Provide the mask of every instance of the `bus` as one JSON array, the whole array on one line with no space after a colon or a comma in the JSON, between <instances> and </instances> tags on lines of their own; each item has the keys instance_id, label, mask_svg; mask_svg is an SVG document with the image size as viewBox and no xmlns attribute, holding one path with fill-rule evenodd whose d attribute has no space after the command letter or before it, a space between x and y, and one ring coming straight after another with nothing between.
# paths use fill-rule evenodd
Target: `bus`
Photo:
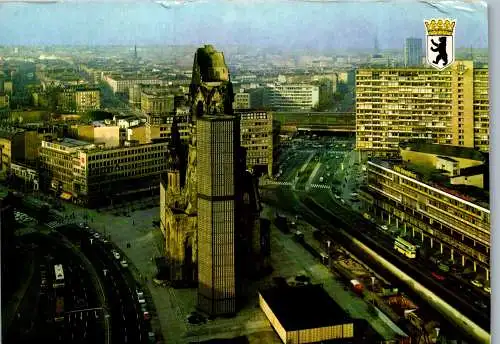
<instances>
[{"instance_id":1,"label":"bus","mask_svg":"<svg viewBox=\"0 0 500 344\"><path fill-rule=\"evenodd\" d=\"M394 244L394 249L405 256L409 258L416 258L416 246L410 243L404 239L400 237L397 237Z\"/></svg>"},{"instance_id":2,"label":"bus","mask_svg":"<svg viewBox=\"0 0 500 344\"><path fill-rule=\"evenodd\" d=\"M55 265L54 266L54 274L55 278L54 279L53 286L55 289L59 288L63 288L65 285L64 277L64 273L62 264L57 264Z\"/></svg>"},{"instance_id":3,"label":"bus","mask_svg":"<svg viewBox=\"0 0 500 344\"><path fill-rule=\"evenodd\" d=\"M64 320L64 298L62 297L57 297L56 300L56 307L54 319L55 322L59 322Z\"/></svg>"}]
</instances>

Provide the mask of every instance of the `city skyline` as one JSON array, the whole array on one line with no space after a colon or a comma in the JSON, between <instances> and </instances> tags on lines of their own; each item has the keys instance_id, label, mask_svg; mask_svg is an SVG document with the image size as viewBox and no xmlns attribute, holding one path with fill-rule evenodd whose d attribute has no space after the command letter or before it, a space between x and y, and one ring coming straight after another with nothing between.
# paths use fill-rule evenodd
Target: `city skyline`
<instances>
[{"instance_id":1,"label":"city skyline","mask_svg":"<svg viewBox=\"0 0 500 344\"><path fill-rule=\"evenodd\" d=\"M294 49L304 49L314 51L329 51L337 49L360 50L374 48L374 41L377 37L379 49L402 49L407 37L425 38L423 20L435 17L450 17L457 20L456 33L456 48L488 48L486 3L466 3L451 1L436 3L404 2L400 4L363 2L362 8L355 2L346 3L289 1L256 2L219 0L196 2L163 2L163 6L155 2L112 1L112 2L96 1L69 1L49 4L5 3L0 6L0 13L2 17L0 45L133 45L138 43L142 45L196 45L208 43L223 47L233 45L257 46L261 48ZM387 17L394 19L387 25Z\"/></svg>"}]
</instances>

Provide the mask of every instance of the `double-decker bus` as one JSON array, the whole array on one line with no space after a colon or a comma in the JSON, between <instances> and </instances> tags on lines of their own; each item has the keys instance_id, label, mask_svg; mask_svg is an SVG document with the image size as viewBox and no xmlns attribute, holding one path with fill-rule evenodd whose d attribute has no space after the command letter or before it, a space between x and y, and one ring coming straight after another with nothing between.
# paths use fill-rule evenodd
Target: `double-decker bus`
<instances>
[{"instance_id":1,"label":"double-decker bus","mask_svg":"<svg viewBox=\"0 0 500 344\"><path fill-rule=\"evenodd\" d=\"M417 247L404 239L400 237L397 237L394 244L394 249L405 256L409 258L416 258L416 253Z\"/></svg>"},{"instance_id":2,"label":"double-decker bus","mask_svg":"<svg viewBox=\"0 0 500 344\"><path fill-rule=\"evenodd\" d=\"M59 288L63 288L65 285L64 277L64 273L62 264L57 264L55 265L54 266L54 277L53 286L55 289Z\"/></svg>"},{"instance_id":3,"label":"double-decker bus","mask_svg":"<svg viewBox=\"0 0 500 344\"><path fill-rule=\"evenodd\" d=\"M56 307L54 319L55 322L59 322L64 320L64 298L62 297L57 297L56 300Z\"/></svg>"}]
</instances>

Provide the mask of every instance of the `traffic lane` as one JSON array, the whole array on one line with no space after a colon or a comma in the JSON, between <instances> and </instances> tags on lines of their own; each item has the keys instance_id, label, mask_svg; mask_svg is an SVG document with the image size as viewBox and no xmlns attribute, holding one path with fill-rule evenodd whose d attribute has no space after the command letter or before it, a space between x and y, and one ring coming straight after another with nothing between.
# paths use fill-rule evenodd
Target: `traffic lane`
<instances>
[{"instance_id":1,"label":"traffic lane","mask_svg":"<svg viewBox=\"0 0 500 344\"><path fill-rule=\"evenodd\" d=\"M39 269L36 264L32 280L27 289L18 307L17 312L4 338L2 335L2 339L7 343L31 343L35 334L33 333L35 322L37 319L39 303L40 299L39 290L40 284Z\"/></svg>"},{"instance_id":2,"label":"traffic lane","mask_svg":"<svg viewBox=\"0 0 500 344\"><path fill-rule=\"evenodd\" d=\"M132 298L120 273L113 261L114 259L108 253L110 245L103 244L100 240L93 238L91 233L74 226L71 228L66 228L67 233L65 234L75 240L80 240L82 250L89 258L96 267L103 280L108 296L108 302L111 312L111 318L113 330L112 335L112 339L114 343L134 342L139 342L135 328L139 328L136 322L138 316L133 314L135 309Z\"/></svg>"},{"instance_id":3,"label":"traffic lane","mask_svg":"<svg viewBox=\"0 0 500 344\"><path fill-rule=\"evenodd\" d=\"M123 338L121 338L122 342L138 342L140 336L138 332L142 328L139 319L137 306L133 297L132 291L129 284L124 277L122 268L117 259L112 255L111 251L112 245L103 243L101 240L92 240L92 244L99 259L102 263L103 269L107 270L106 275L108 283L107 286L115 291L115 297L110 301L114 306L112 310L118 320L121 324Z\"/></svg>"},{"instance_id":4,"label":"traffic lane","mask_svg":"<svg viewBox=\"0 0 500 344\"><path fill-rule=\"evenodd\" d=\"M78 310L99 307L97 295L93 290L93 286L88 272L83 267L80 262L68 257L63 265L65 273L65 287L63 292L57 290L57 294L64 297L65 317L64 321L66 337L63 339L70 342L84 338L84 342L102 342L104 339L104 333L96 318L88 317L88 312Z\"/></svg>"}]
</instances>

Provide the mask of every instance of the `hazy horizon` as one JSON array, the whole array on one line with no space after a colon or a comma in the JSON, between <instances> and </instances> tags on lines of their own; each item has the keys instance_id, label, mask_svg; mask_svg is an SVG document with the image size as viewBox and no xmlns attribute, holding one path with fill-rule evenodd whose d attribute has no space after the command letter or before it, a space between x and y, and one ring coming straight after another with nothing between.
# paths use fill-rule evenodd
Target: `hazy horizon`
<instances>
[{"instance_id":1,"label":"hazy horizon","mask_svg":"<svg viewBox=\"0 0 500 344\"><path fill-rule=\"evenodd\" d=\"M213 44L217 46L242 46L292 50L330 51L335 50L373 50L376 36L381 50L402 49L405 37L425 38L424 20L437 17L456 18L455 47L462 48L486 49L488 45L487 9L485 3L467 3L451 1L432 2L311 2L289 1L230 1L216 0L200 2L191 2L175 5L173 0L169 9L154 2L98 1L74 0L52 4L0 3L0 45L37 46L66 45L91 46L128 46L136 44L140 46L154 45L165 46L196 46L202 44Z\"/></svg>"}]
</instances>

